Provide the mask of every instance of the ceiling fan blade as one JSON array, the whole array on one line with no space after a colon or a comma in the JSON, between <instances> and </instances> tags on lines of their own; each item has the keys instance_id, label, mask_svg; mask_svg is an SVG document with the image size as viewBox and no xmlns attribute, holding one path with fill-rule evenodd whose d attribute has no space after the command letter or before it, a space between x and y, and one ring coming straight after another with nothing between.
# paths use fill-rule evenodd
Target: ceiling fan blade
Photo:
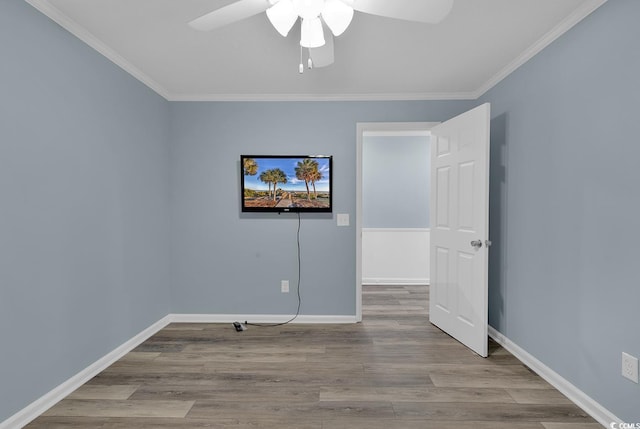
<instances>
[{"instance_id":1,"label":"ceiling fan blade","mask_svg":"<svg viewBox=\"0 0 640 429\"><path fill-rule=\"evenodd\" d=\"M213 11L191 21L188 24L193 28L200 31L210 31L263 12L271 6L269 0L238 0L228 5Z\"/></svg>"},{"instance_id":2,"label":"ceiling fan blade","mask_svg":"<svg viewBox=\"0 0 640 429\"><path fill-rule=\"evenodd\" d=\"M434 24L441 22L447 16L451 10L453 5L453 0L348 0L341 0L355 9L355 10L369 14L405 20Z\"/></svg>"},{"instance_id":3,"label":"ceiling fan blade","mask_svg":"<svg viewBox=\"0 0 640 429\"><path fill-rule=\"evenodd\" d=\"M316 48L309 48L309 54L313 63L313 67L325 67L330 65L334 63L334 40L333 36L330 31L325 31L325 43L323 46Z\"/></svg>"}]
</instances>

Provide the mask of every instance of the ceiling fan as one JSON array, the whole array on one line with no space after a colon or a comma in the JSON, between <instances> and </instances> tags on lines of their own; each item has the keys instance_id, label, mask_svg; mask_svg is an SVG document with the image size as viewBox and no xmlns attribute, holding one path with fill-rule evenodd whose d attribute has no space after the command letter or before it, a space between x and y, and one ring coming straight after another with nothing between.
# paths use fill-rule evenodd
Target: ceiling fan
<instances>
[{"instance_id":1,"label":"ceiling fan","mask_svg":"<svg viewBox=\"0 0 640 429\"><path fill-rule=\"evenodd\" d=\"M267 17L278 32L285 37L299 19L301 23L301 59L298 72L303 73L302 56L302 48L309 48L308 67L323 67L334 63L334 49L333 36L338 36L346 30L353 17L354 11L402 20L434 24L441 22L449 13L453 5L453 0L238 0L197 18L188 23L192 28L202 31L210 31L258 14L266 11Z\"/></svg>"}]
</instances>

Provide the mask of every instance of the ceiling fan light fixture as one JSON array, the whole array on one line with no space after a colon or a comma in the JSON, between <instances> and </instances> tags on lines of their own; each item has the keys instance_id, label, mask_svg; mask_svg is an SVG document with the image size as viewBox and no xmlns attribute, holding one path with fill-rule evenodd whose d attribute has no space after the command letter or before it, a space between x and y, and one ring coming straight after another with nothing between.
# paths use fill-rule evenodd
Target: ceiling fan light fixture
<instances>
[{"instance_id":1,"label":"ceiling fan light fixture","mask_svg":"<svg viewBox=\"0 0 640 429\"><path fill-rule=\"evenodd\" d=\"M303 19L301 26L301 35L300 46L308 48L316 48L324 45L325 41L322 27L322 23L319 17L311 19Z\"/></svg>"},{"instance_id":2,"label":"ceiling fan light fixture","mask_svg":"<svg viewBox=\"0 0 640 429\"><path fill-rule=\"evenodd\" d=\"M304 19L310 19L317 18L322 12L325 5L325 0L291 0L293 4L294 9L297 14Z\"/></svg>"},{"instance_id":3,"label":"ceiling fan light fixture","mask_svg":"<svg viewBox=\"0 0 640 429\"><path fill-rule=\"evenodd\" d=\"M292 0L280 0L268 9L266 11L267 17L276 30L284 37L286 37L298 18L298 15L295 10Z\"/></svg>"},{"instance_id":4,"label":"ceiling fan light fixture","mask_svg":"<svg viewBox=\"0 0 640 429\"><path fill-rule=\"evenodd\" d=\"M325 0L325 4L322 13L322 18L335 36L339 36L347 29L351 22L354 14L354 9L346 4L339 0Z\"/></svg>"}]
</instances>

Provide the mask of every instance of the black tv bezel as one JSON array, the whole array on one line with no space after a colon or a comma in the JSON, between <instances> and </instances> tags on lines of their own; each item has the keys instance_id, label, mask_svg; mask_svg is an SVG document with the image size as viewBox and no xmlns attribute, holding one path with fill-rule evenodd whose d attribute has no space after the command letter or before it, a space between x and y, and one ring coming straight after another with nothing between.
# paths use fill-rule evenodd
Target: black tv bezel
<instances>
[{"instance_id":1,"label":"black tv bezel","mask_svg":"<svg viewBox=\"0 0 640 429\"><path fill-rule=\"evenodd\" d=\"M333 155L286 155L240 155L240 170L241 184L240 188L241 210L244 213L333 213ZM298 207L288 208L266 207L249 207L245 206L245 197L244 199L245 190L244 159L251 158L257 159L261 158L274 159L303 159L307 158L314 159L325 159L329 161L329 207Z\"/></svg>"}]
</instances>

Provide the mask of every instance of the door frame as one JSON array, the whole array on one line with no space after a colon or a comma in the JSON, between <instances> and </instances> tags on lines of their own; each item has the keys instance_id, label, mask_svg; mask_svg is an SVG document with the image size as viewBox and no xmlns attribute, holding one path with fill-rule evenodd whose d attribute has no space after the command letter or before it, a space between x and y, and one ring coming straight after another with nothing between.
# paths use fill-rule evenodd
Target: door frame
<instances>
[{"instance_id":1,"label":"door frame","mask_svg":"<svg viewBox=\"0 0 640 429\"><path fill-rule=\"evenodd\" d=\"M365 134L370 135L385 136L401 136L430 135L430 129L441 122L366 122L357 124L356 155L356 218L355 222L356 230L356 322L362 322L362 209L362 179L363 159L362 161L364 138Z\"/></svg>"}]
</instances>

